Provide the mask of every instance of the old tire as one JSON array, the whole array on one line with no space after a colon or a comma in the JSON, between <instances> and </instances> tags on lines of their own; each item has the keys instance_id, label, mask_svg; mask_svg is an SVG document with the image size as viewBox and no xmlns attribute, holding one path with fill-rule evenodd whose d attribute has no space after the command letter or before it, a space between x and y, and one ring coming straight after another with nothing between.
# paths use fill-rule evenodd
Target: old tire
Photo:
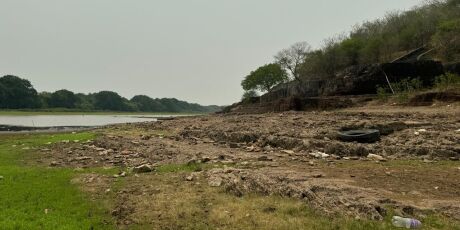
<instances>
[{"instance_id":1,"label":"old tire","mask_svg":"<svg viewBox=\"0 0 460 230\"><path fill-rule=\"evenodd\" d=\"M380 138L380 134L379 130L373 129L363 129L361 130L354 130L342 131L338 132L338 137L343 141L351 142L370 143L378 141Z\"/></svg>"}]
</instances>

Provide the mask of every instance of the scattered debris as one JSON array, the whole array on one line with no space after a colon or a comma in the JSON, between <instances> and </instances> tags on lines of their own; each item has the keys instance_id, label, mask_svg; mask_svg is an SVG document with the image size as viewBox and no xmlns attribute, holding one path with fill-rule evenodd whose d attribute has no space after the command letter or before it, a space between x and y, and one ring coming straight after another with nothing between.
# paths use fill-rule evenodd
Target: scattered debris
<instances>
[{"instance_id":1,"label":"scattered debris","mask_svg":"<svg viewBox=\"0 0 460 230\"><path fill-rule=\"evenodd\" d=\"M383 161L385 160L384 157L381 156L376 154L369 154L367 157L368 159L378 161Z\"/></svg>"},{"instance_id":2,"label":"scattered debris","mask_svg":"<svg viewBox=\"0 0 460 230\"><path fill-rule=\"evenodd\" d=\"M393 226L401 228L413 229L417 229L422 227L422 224L419 220L410 218L405 218L397 216L393 216L392 218L392 222Z\"/></svg>"},{"instance_id":3,"label":"scattered debris","mask_svg":"<svg viewBox=\"0 0 460 230\"><path fill-rule=\"evenodd\" d=\"M323 152L317 151L315 152L309 153L309 155L314 157L317 158L321 158L321 159L329 157L330 155Z\"/></svg>"},{"instance_id":4,"label":"scattered debris","mask_svg":"<svg viewBox=\"0 0 460 230\"><path fill-rule=\"evenodd\" d=\"M132 171L135 173L144 173L151 172L155 169L154 168L152 165L148 164L142 164L142 165L135 167L134 167Z\"/></svg>"}]
</instances>

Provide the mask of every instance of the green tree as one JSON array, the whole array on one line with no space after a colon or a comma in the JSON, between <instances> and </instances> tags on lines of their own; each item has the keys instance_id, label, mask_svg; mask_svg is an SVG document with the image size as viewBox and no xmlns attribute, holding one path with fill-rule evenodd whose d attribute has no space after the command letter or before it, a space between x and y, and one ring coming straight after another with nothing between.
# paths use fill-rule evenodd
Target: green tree
<instances>
[{"instance_id":1,"label":"green tree","mask_svg":"<svg viewBox=\"0 0 460 230\"><path fill-rule=\"evenodd\" d=\"M259 97L258 93L256 92L258 91L252 90L248 90L247 92L246 90L242 96L242 101L244 102L249 101L253 98Z\"/></svg>"},{"instance_id":2,"label":"green tree","mask_svg":"<svg viewBox=\"0 0 460 230\"><path fill-rule=\"evenodd\" d=\"M137 107L140 111L147 112L162 112L166 111L166 110L162 104L157 100L156 100L144 95L135 95L130 101L135 104L137 105Z\"/></svg>"},{"instance_id":3,"label":"green tree","mask_svg":"<svg viewBox=\"0 0 460 230\"><path fill-rule=\"evenodd\" d=\"M49 107L58 108L75 108L78 101L78 97L72 92L68 90L62 89L64 90L59 90L51 94L49 99L47 103Z\"/></svg>"},{"instance_id":4,"label":"green tree","mask_svg":"<svg viewBox=\"0 0 460 230\"><path fill-rule=\"evenodd\" d=\"M0 78L0 100L1 98L0 105L4 108L10 109L31 108L36 108L40 106L38 95L36 91L28 80L19 78L19 77L11 75L7 75Z\"/></svg>"},{"instance_id":5,"label":"green tree","mask_svg":"<svg viewBox=\"0 0 460 230\"><path fill-rule=\"evenodd\" d=\"M278 64L267 64L250 73L249 75L245 77L241 84L244 90L248 91L253 90L258 90L263 92L265 91L269 91L275 86L279 84L288 80L287 72Z\"/></svg>"},{"instance_id":6,"label":"green tree","mask_svg":"<svg viewBox=\"0 0 460 230\"><path fill-rule=\"evenodd\" d=\"M440 55L445 61L455 61L460 60L460 19L456 19L443 22L438 26L438 29L432 40L433 45L437 48Z\"/></svg>"},{"instance_id":7,"label":"green tree","mask_svg":"<svg viewBox=\"0 0 460 230\"><path fill-rule=\"evenodd\" d=\"M100 91L102 92L95 93L94 96L94 105L95 109L101 110L122 111L130 111L135 110L134 107L129 104L127 100L116 93L111 91Z\"/></svg>"}]
</instances>

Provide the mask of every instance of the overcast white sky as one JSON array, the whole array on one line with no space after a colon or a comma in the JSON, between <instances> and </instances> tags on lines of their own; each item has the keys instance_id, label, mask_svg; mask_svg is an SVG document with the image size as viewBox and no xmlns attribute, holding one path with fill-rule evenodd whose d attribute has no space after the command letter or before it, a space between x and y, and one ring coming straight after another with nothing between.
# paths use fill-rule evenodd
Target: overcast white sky
<instances>
[{"instance_id":1,"label":"overcast white sky","mask_svg":"<svg viewBox=\"0 0 460 230\"><path fill-rule=\"evenodd\" d=\"M86 93L107 90L115 91L128 98L138 94L144 94L153 97L174 97L192 102L223 105L230 104L240 99L242 92L240 85L242 78L259 66L273 61L273 54L297 41L307 41L314 47L320 47L322 39L350 30L354 24L384 16L389 11L410 9L424 0L213 0L0 0L0 75L10 74L29 79L38 91L53 91L65 88L73 91Z\"/></svg>"}]
</instances>

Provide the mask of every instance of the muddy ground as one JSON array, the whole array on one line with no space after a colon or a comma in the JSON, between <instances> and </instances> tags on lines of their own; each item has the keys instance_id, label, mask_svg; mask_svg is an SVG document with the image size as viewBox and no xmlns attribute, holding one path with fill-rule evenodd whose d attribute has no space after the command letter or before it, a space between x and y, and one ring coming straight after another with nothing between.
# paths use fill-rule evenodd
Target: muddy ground
<instances>
[{"instance_id":1,"label":"muddy ground","mask_svg":"<svg viewBox=\"0 0 460 230\"><path fill-rule=\"evenodd\" d=\"M168 196L173 196L151 182L165 180L156 173L169 168L195 167L193 171L175 174L166 182L176 190L189 184L201 186L190 190L190 195L203 202L202 215L208 214L206 205L210 202L204 190L219 188L236 197L248 194L277 195L301 200L325 215L332 216L339 214L359 219L381 220L391 211L401 215L422 218L433 213L440 214L452 219L460 220L460 105L453 104L427 107L412 107L376 106L324 112L290 112L252 115L242 114L228 114L178 118L173 120L136 124L116 125L95 131L101 134L95 141L84 143L62 143L43 150L38 162L55 167L105 167L120 166L126 170L115 176L88 175L80 180L85 188L96 196L110 192L108 184L118 176L132 175L124 188L112 195L116 206L112 212L121 227L147 219L151 220L154 225L162 213L148 207L167 206ZM356 128L378 128L382 134L380 142L371 143L343 142L337 138L337 131Z\"/></svg>"}]
</instances>

